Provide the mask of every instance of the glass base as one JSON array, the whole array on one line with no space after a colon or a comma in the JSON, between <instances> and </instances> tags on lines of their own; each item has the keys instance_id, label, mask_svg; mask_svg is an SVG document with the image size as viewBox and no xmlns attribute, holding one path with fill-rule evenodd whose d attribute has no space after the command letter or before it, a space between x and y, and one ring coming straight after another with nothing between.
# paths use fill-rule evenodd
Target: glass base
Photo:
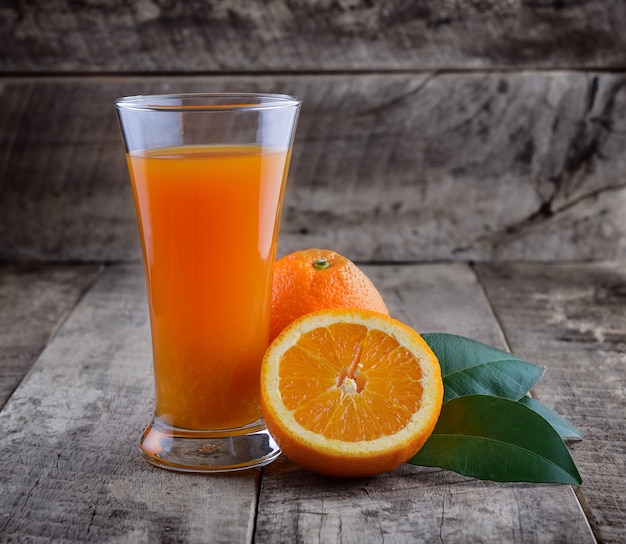
<instances>
[{"instance_id":1,"label":"glass base","mask_svg":"<svg viewBox=\"0 0 626 544\"><path fill-rule=\"evenodd\" d=\"M185 472L199 472L212 473L238 471L268 465L280 455L281 451L268 432L262 419L242 428L213 431L201 431L177 428L164 423L155 417L143 434L139 447L144 458L153 465L166 469Z\"/></svg>"}]
</instances>

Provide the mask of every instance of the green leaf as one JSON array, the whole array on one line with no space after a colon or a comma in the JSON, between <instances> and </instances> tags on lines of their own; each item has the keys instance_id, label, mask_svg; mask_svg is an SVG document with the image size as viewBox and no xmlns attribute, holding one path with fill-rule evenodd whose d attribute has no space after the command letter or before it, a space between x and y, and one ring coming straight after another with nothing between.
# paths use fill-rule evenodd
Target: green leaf
<instances>
[{"instance_id":1,"label":"green leaf","mask_svg":"<svg viewBox=\"0 0 626 544\"><path fill-rule=\"evenodd\" d=\"M582 480L566 446L560 436L545 419L521 403L506 399L481 395L474 395L454 399L443 404L441 415L433 433L425 444L409 462L416 465L438 467L479 479L503 482L560 483L580 486Z\"/></svg>"},{"instance_id":2,"label":"green leaf","mask_svg":"<svg viewBox=\"0 0 626 544\"><path fill-rule=\"evenodd\" d=\"M519 402L523 404L539 414L550 423L553 428L557 431L562 438L567 439L583 439L577 428L564 418L540 402L533 398L525 396Z\"/></svg>"},{"instance_id":3,"label":"green leaf","mask_svg":"<svg viewBox=\"0 0 626 544\"><path fill-rule=\"evenodd\" d=\"M442 333L425 333L421 335L438 358L441 367L444 386L444 402L457 397L477 394L495 396L515 400L521 399L540 378L544 372L543 367L531 363L510 353L476 341L460 336Z\"/></svg>"}]
</instances>

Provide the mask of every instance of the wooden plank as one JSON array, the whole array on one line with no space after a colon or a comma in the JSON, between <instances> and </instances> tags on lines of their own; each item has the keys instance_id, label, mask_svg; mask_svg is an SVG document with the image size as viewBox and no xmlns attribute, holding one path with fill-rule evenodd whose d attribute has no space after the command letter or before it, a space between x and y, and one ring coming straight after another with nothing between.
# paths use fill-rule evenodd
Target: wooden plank
<instances>
[{"instance_id":1,"label":"wooden plank","mask_svg":"<svg viewBox=\"0 0 626 544\"><path fill-rule=\"evenodd\" d=\"M626 185L623 174L623 158L626 154L626 76L561 72L530 72L526 73L305 76L162 78L7 80L1 92L0 121L7 128L0 133L3 173L0 179L0 259L59 260L140 260L140 252L132 198L112 101L118 95L169 91L255 91L287 92L304 98L281 228L281 251L326 245L359 261L548 259L597 259L622 260L626 257Z\"/></svg>"},{"instance_id":2,"label":"wooden plank","mask_svg":"<svg viewBox=\"0 0 626 544\"><path fill-rule=\"evenodd\" d=\"M264 469L255 536L255 542L332 542L355 543L386 542L594 542L594 538L571 488L567 486L545 486L517 484L496 484L469 479L447 471L405 465L394 472L376 477L344 481L317 476L302 470L283 458ZM471 269L464 264L435 264L427 265L364 267L389 304L391 314L422 331L437 331L461 334L504 348L504 340L489 306Z\"/></svg>"},{"instance_id":3,"label":"wooden plank","mask_svg":"<svg viewBox=\"0 0 626 544\"><path fill-rule=\"evenodd\" d=\"M83 299L42 354L27 377L0 413L0 534L3 541L41 541L66 542L103 541L146 542L251 542L260 470L211 477L169 472L152 467L141 458L137 449L139 437L151 415L153 394L150 337L143 269L139 265L110 267Z\"/></svg>"},{"instance_id":4,"label":"wooden plank","mask_svg":"<svg viewBox=\"0 0 626 544\"><path fill-rule=\"evenodd\" d=\"M7 84L1 97L8 101L0 116L7 128L0 136L0 147L9 155L0 183L0 236L3 240L0 259L51 260L78 260L103 261L121 255L140 259L138 235L130 186L124 172L124 152L114 113L111 96L93 83L87 85L62 83L34 85ZM117 252L110 251L111 246L117 248Z\"/></svg>"},{"instance_id":5,"label":"wooden plank","mask_svg":"<svg viewBox=\"0 0 626 544\"><path fill-rule=\"evenodd\" d=\"M625 67L626 36L620 31L626 24L626 11L621 0L603 0L468 2L430 0L419 2L373 2L366 0L302 2L275 0L253 3L242 0L195 0L191 2L129 2L122 0L103 2L73 2L69 0L48 0L44 2L2 2L0 9L3 23L0 27L0 70L13 72L192 71L288 71L473 68L478 67Z\"/></svg>"},{"instance_id":6,"label":"wooden plank","mask_svg":"<svg viewBox=\"0 0 626 544\"><path fill-rule=\"evenodd\" d=\"M515 352L548 368L546 374L535 389L536 397L571 421L581 430L584 440L572 444L573 456L584 479L578 492L598 540L604 543L622 543L626 541L626 480L623 473L626 460L626 397L623 392L626 381L626 270L623 263L601 263L544 265L519 263L510 265L480 264L478 270L489 298L503 324L507 336Z\"/></svg>"},{"instance_id":7,"label":"wooden plank","mask_svg":"<svg viewBox=\"0 0 626 544\"><path fill-rule=\"evenodd\" d=\"M85 291L93 282L100 271L100 267L91 265L68 266L64 265L14 265L0 264L0 409L27 373L48 342Z\"/></svg>"}]
</instances>

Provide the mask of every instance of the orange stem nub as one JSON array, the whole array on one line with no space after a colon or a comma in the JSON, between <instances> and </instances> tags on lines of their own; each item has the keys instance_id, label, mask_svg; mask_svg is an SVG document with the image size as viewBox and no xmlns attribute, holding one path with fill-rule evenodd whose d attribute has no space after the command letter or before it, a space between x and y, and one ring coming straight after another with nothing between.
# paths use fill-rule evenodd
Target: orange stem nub
<instances>
[{"instance_id":1,"label":"orange stem nub","mask_svg":"<svg viewBox=\"0 0 626 544\"><path fill-rule=\"evenodd\" d=\"M324 257L321 257L323 258L313 260L313 267L317 270L324 270L332 266L332 263L329 261Z\"/></svg>"}]
</instances>

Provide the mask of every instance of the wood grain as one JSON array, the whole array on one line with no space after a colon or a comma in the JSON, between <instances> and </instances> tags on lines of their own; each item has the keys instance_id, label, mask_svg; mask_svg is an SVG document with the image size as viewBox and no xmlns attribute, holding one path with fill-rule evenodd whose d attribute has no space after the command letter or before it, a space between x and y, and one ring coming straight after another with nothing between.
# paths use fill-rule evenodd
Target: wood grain
<instances>
[{"instance_id":1,"label":"wood grain","mask_svg":"<svg viewBox=\"0 0 626 544\"><path fill-rule=\"evenodd\" d=\"M377 477L344 481L317 476L302 470L283 458L278 462L264 468L255 541L259 543L280 542L331 542L354 543L387 542L595 542L583 513L570 487L487 483L466 478L450 472L406 465L391 473ZM391 314L422 331L439 331L465 335L504 348L504 340L490 307L471 269L460 264L363 267L389 302Z\"/></svg>"},{"instance_id":2,"label":"wood grain","mask_svg":"<svg viewBox=\"0 0 626 544\"><path fill-rule=\"evenodd\" d=\"M142 266L114 267L107 270L64 324L0 414L0 540L7 541L83 542L87 541L162 542L251 542L260 471L209 477L168 472L154 468L140 458L137 448L139 437L151 415L153 393L150 336Z\"/></svg>"},{"instance_id":3,"label":"wood grain","mask_svg":"<svg viewBox=\"0 0 626 544\"><path fill-rule=\"evenodd\" d=\"M519 67L568 68L572 67L623 68L626 64L626 36L621 30L626 24L626 9L620 0L510 1L429 0L418 2L376 2L357 0L291 2L287 0L273 0L252 3L245 0L197 0L181 2L140 1L74 2L70 0L50 0L34 2L0 2L0 70L7 72L151 72L289 71L410 70L417 69Z\"/></svg>"},{"instance_id":4,"label":"wood grain","mask_svg":"<svg viewBox=\"0 0 626 544\"><path fill-rule=\"evenodd\" d=\"M167 472L147 465L136 452L137 438L149 418L152 404L152 387L149 330L142 269L140 265L111 266L76 307L0 414L0 534L5 540L104 541L152 542L156 540L195 542L250 542L254 533L255 542L321 542L443 541L593 542L590 530L570 487L562 486L501 485L476 481L440 470L407 466L377 478L341 481L318 477L305 472L283 459L265 468L255 526L255 512L260 471L212 477ZM469 266L460 264L365 268L388 300L393 314L422 329L472 334L478 339L504 345L488 303Z\"/></svg>"},{"instance_id":5,"label":"wood grain","mask_svg":"<svg viewBox=\"0 0 626 544\"><path fill-rule=\"evenodd\" d=\"M0 540L10 542L359 542L626 542L626 457L624 377L626 345L626 182L626 3L620 0L427 0L420 2L345 0L247 2L243 0L137 1L0 1ZM480 482L445 471L408 465L376 478L341 481L310 475L283 458L262 470L212 477L164 472L141 460L135 444L152 411L151 349L139 239L121 139L112 102L117 96L182 91L254 91L291 93L304 98L279 237L281 254L305 247L330 247L357 261L381 264L364 267L383 294L393 315L422 331L452 331L507 349L548 367L534 394L582 429L584 441L569 444L584 480L582 488ZM414 261L442 261L446 264L401 264Z\"/></svg>"},{"instance_id":6,"label":"wood grain","mask_svg":"<svg viewBox=\"0 0 626 544\"><path fill-rule=\"evenodd\" d=\"M46 345L52 335L56 332L82 295L95 280L100 271L100 267L91 265L74 266L54 265L25 265L15 266L3 264L0 267L0 409L30 369Z\"/></svg>"},{"instance_id":7,"label":"wood grain","mask_svg":"<svg viewBox=\"0 0 626 544\"><path fill-rule=\"evenodd\" d=\"M530 72L526 73L299 76L258 76L7 80L0 92L0 259L57 260L140 260L140 252L132 197L112 101L120 95L180 91L262 91L294 93L303 99L282 223L280 252L307 247L328 246L358 261L457 260L623 260L626 256L626 187L623 174L626 162L626 78L620 75L561 72Z\"/></svg>"},{"instance_id":8,"label":"wood grain","mask_svg":"<svg viewBox=\"0 0 626 544\"><path fill-rule=\"evenodd\" d=\"M546 366L547 372L534 391L539 399L574 423L582 431L583 441L570 445L584 481L578 492L599 542L616 544L626 541L626 480L623 475L626 459L626 397L624 393L624 376L626 365L626 270L622 264L595 263L546 265L525 263L499 265L478 264L480 277L514 351L523 357Z\"/></svg>"}]
</instances>

